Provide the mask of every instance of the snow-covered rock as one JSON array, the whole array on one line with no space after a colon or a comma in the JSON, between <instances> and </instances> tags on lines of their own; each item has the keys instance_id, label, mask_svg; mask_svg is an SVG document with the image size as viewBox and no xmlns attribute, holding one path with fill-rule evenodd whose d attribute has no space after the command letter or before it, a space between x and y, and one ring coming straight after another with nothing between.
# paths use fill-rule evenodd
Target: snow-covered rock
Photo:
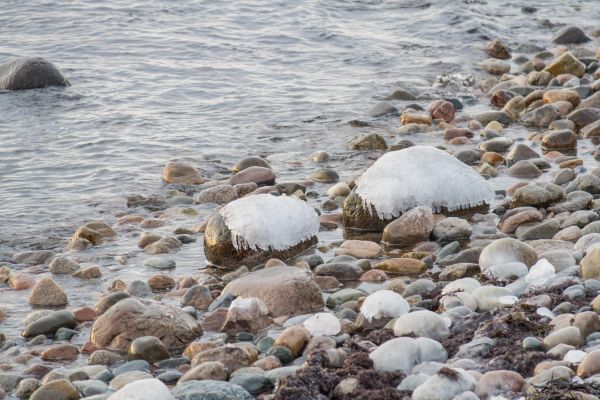
<instances>
[{"instance_id":1,"label":"snow-covered rock","mask_svg":"<svg viewBox=\"0 0 600 400\"><path fill-rule=\"evenodd\" d=\"M377 371L401 371L406 374L410 372L414 366L421 362L421 349L415 339L403 337L389 340L370 353L369 356L373 361L374 367Z\"/></svg>"},{"instance_id":2,"label":"snow-covered rock","mask_svg":"<svg viewBox=\"0 0 600 400\"><path fill-rule=\"evenodd\" d=\"M554 266L547 260L544 258L539 260L536 264L532 266L528 273L525 277L525 281L531 285L537 287L542 286L554 278L556 274Z\"/></svg>"},{"instance_id":3,"label":"snow-covered rock","mask_svg":"<svg viewBox=\"0 0 600 400\"><path fill-rule=\"evenodd\" d=\"M212 216L208 222L204 236L204 244L206 257L211 262L220 266L231 267L241 265L253 266L273 257L286 259L304 250L316 242L316 235L319 230L319 224L318 217L313 208L305 202L294 197L260 194L243 197L229 203Z\"/></svg>"},{"instance_id":4,"label":"snow-covered rock","mask_svg":"<svg viewBox=\"0 0 600 400\"><path fill-rule=\"evenodd\" d=\"M399 294L390 290L380 290L370 295L364 300L360 310L361 314L370 322L374 319L378 319L384 317L395 318L407 313L410 311L410 306L406 300Z\"/></svg>"},{"instance_id":5,"label":"snow-covered rock","mask_svg":"<svg viewBox=\"0 0 600 400\"><path fill-rule=\"evenodd\" d=\"M445 367L440 370L415 389L412 395L412 400L451 400L456 396L466 391L470 391L474 389L477 383L474 377L464 370L459 368L449 368Z\"/></svg>"},{"instance_id":6,"label":"snow-covered rock","mask_svg":"<svg viewBox=\"0 0 600 400\"><path fill-rule=\"evenodd\" d=\"M154 378L149 379L145 379L134 381L126 385L108 397L108 400L172 400L174 398L165 384L159 380Z\"/></svg>"},{"instance_id":7,"label":"snow-covered rock","mask_svg":"<svg viewBox=\"0 0 600 400\"><path fill-rule=\"evenodd\" d=\"M318 336L333 336L339 333L341 329L341 325L339 319L335 315L325 312L321 312L323 313L318 313L310 317L304 321L303 326L310 332L313 337Z\"/></svg>"},{"instance_id":8,"label":"snow-covered rock","mask_svg":"<svg viewBox=\"0 0 600 400\"><path fill-rule=\"evenodd\" d=\"M403 336L413 334L418 337L427 337L435 340L439 340L448 337L450 334L451 319L428 310L421 310L406 314L405 314L398 318L394 324L394 334L397 336Z\"/></svg>"},{"instance_id":9,"label":"snow-covered rock","mask_svg":"<svg viewBox=\"0 0 600 400\"><path fill-rule=\"evenodd\" d=\"M468 166L449 154L432 146L414 146L405 149L386 153L380 158L357 180L355 190L346 200L344 207L344 226L362 229L383 229L385 222L397 217L404 212L416 206L426 206L435 211L447 210L452 211L474 207L491 201L495 194L483 177Z\"/></svg>"}]
</instances>

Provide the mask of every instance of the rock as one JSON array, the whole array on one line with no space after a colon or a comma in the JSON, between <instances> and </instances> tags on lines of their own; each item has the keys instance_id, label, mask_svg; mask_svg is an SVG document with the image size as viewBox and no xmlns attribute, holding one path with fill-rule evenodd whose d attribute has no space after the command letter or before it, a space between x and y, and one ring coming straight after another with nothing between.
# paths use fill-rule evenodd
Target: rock
<instances>
[{"instance_id":1,"label":"rock","mask_svg":"<svg viewBox=\"0 0 600 400\"><path fill-rule=\"evenodd\" d=\"M550 219L539 223L530 223L521 225L517 228L515 232L515 236L520 240L528 240L547 239L551 239L560 229L560 225L558 221L554 219Z\"/></svg>"},{"instance_id":2,"label":"rock","mask_svg":"<svg viewBox=\"0 0 600 400\"><path fill-rule=\"evenodd\" d=\"M489 56L497 59L506 60L511 58L511 54L509 49L503 42L498 39L495 39L486 46L485 51Z\"/></svg>"},{"instance_id":3,"label":"rock","mask_svg":"<svg viewBox=\"0 0 600 400\"><path fill-rule=\"evenodd\" d=\"M398 111L398 109L387 101L380 101L369 110L367 114L371 117L378 117L391 114L396 114Z\"/></svg>"},{"instance_id":4,"label":"rock","mask_svg":"<svg viewBox=\"0 0 600 400\"><path fill-rule=\"evenodd\" d=\"M112 228L102 221L92 221L80 227L71 237L67 245L67 250L82 250L88 247L100 245L108 241L116 239L117 233Z\"/></svg>"},{"instance_id":5,"label":"rock","mask_svg":"<svg viewBox=\"0 0 600 400\"><path fill-rule=\"evenodd\" d=\"M378 244L370 241L358 240L345 240L342 244L336 251L336 255L347 255L362 259L374 258L378 256L381 252L381 246Z\"/></svg>"},{"instance_id":6,"label":"rock","mask_svg":"<svg viewBox=\"0 0 600 400\"><path fill-rule=\"evenodd\" d=\"M585 65L573 56L571 52L568 51L564 53L550 64L544 70L550 73L555 77L562 74L570 74L574 75L578 77L582 77L585 72Z\"/></svg>"},{"instance_id":7,"label":"rock","mask_svg":"<svg viewBox=\"0 0 600 400\"><path fill-rule=\"evenodd\" d=\"M191 366L194 367L208 361L219 361L224 365L227 371L232 372L240 368L250 366L257 358L257 352L253 352L248 348L229 344L202 351L194 355Z\"/></svg>"},{"instance_id":8,"label":"rock","mask_svg":"<svg viewBox=\"0 0 600 400\"><path fill-rule=\"evenodd\" d=\"M181 302L182 306L192 306L199 310L207 310L209 306L213 300L210 290L204 286L196 285L186 290Z\"/></svg>"},{"instance_id":9,"label":"rock","mask_svg":"<svg viewBox=\"0 0 600 400\"><path fill-rule=\"evenodd\" d=\"M324 305L319 286L314 281L310 272L294 267L281 266L263 269L245 275L231 282L223 289L223 293L230 293L236 296L258 298L266 304L268 309L274 317L295 315L308 313L321 310ZM285 298L285 302L280 301Z\"/></svg>"},{"instance_id":10,"label":"rock","mask_svg":"<svg viewBox=\"0 0 600 400\"><path fill-rule=\"evenodd\" d=\"M203 190L195 196L194 200L196 204L212 203L221 204L225 204L230 202L238 198L237 190L232 185L228 185L224 184L211 187Z\"/></svg>"},{"instance_id":11,"label":"rock","mask_svg":"<svg viewBox=\"0 0 600 400\"><path fill-rule=\"evenodd\" d=\"M329 160L329 155L327 152L320 150L322 151L317 151L311 154L309 157L312 161L320 163L325 162Z\"/></svg>"},{"instance_id":12,"label":"rock","mask_svg":"<svg viewBox=\"0 0 600 400\"><path fill-rule=\"evenodd\" d=\"M224 364L218 361L211 361L209 362L205 362L195 366L185 373L178 381L178 385L188 381L205 380L209 380L226 381L228 376Z\"/></svg>"},{"instance_id":13,"label":"rock","mask_svg":"<svg viewBox=\"0 0 600 400\"><path fill-rule=\"evenodd\" d=\"M593 174L586 174L577 177L576 179L572 181L565 187L565 192L570 193L576 191L583 191L587 192L591 194L600 194L600 177ZM583 198L581 202L577 202L582 205L584 201L588 198Z\"/></svg>"},{"instance_id":14,"label":"rock","mask_svg":"<svg viewBox=\"0 0 600 400\"><path fill-rule=\"evenodd\" d=\"M43 306L47 307L58 306L63 306L67 304L67 294L51 277L45 277L37 282L28 299L28 303L34 306Z\"/></svg>"},{"instance_id":15,"label":"rock","mask_svg":"<svg viewBox=\"0 0 600 400\"><path fill-rule=\"evenodd\" d=\"M48 348L41 353L41 358L45 361L70 361L75 359L79 355L79 351L77 347L73 345L69 344L58 344L60 345L55 345Z\"/></svg>"},{"instance_id":16,"label":"rock","mask_svg":"<svg viewBox=\"0 0 600 400\"><path fill-rule=\"evenodd\" d=\"M158 379L151 378L149 379L143 379L132 382L124 386L116 392L110 395L107 400L172 400L173 398L168 388Z\"/></svg>"},{"instance_id":17,"label":"rock","mask_svg":"<svg viewBox=\"0 0 600 400\"><path fill-rule=\"evenodd\" d=\"M539 222L543 219L543 215L538 211L529 209L529 210L522 211L502 219L499 226L501 231L509 234L514 232L520 225L533 222Z\"/></svg>"},{"instance_id":18,"label":"rock","mask_svg":"<svg viewBox=\"0 0 600 400\"><path fill-rule=\"evenodd\" d=\"M505 62L498 61L497 59L487 59L480 64L483 69L491 74L497 75L501 75L510 72L510 64Z\"/></svg>"},{"instance_id":19,"label":"rock","mask_svg":"<svg viewBox=\"0 0 600 400\"><path fill-rule=\"evenodd\" d=\"M563 199L565 196L565 189L557 185L545 182L535 182L522 187L515 191L511 205L512 208L524 206L543 207L556 203Z\"/></svg>"},{"instance_id":20,"label":"rock","mask_svg":"<svg viewBox=\"0 0 600 400\"><path fill-rule=\"evenodd\" d=\"M431 115L434 120L441 120L447 123L451 123L455 117L455 108L452 102L447 101L443 100L437 100L430 104L427 108Z\"/></svg>"},{"instance_id":21,"label":"rock","mask_svg":"<svg viewBox=\"0 0 600 400\"><path fill-rule=\"evenodd\" d=\"M411 371L413 367L421 362L421 350L418 344L414 339L404 337L389 340L370 353L369 357L373 362L375 370L383 372L394 371L400 371L407 375Z\"/></svg>"},{"instance_id":22,"label":"rock","mask_svg":"<svg viewBox=\"0 0 600 400\"><path fill-rule=\"evenodd\" d=\"M513 297L511 292L507 289L502 287L488 286L482 286L475 289L472 293L473 296L477 302L477 309L481 312L489 311L497 307L504 307L512 305L516 302L516 298Z\"/></svg>"},{"instance_id":23,"label":"rock","mask_svg":"<svg viewBox=\"0 0 600 400\"><path fill-rule=\"evenodd\" d=\"M394 325L394 334L397 336L406 336L413 335L417 337L426 337L435 340L440 340L448 337L451 334L449 328L451 323L450 319L428 310L421 310L402 315L397 319Z\"/></svg>"},{"instance_id":24,"label":"rock","mask_svg":"<svg viewBox=\"0 0 600 400\"><path fill-rule=\"evenodd\" d=\"M385 151L388 147L386 142L384 138L380 135L375 133L370 133L357 136L350 141L347 146L351 150L381 150Z\"/></svg>"},{"instance_id":25,"label":"rock","mask_svg":"<svg viewBox=\"0 0 600 400\"><path fill-rule=\"evenodd\" d=\"M508 149L513 144L512 140L506 137L494 137L494 138L487 140L480 144L480 149L487 152L495 152L502 153Z\"/></svg>"},{"instance_id":26,"label":"rock","mask_svg":"<svg viewBox=\"0 0 600 400\"><path fill-rule=\"evenodd\" d=\"M38 57L22 57L10 61L0 65L0 90L21 90L41 88L53 86L58 86L60 87L69 86L69 82L51 62Z\"/></svg>"},{"instance_id":27,"label":"rock","mask_svg":"<svg viewBox=\"0 0 600 400\"><path fill-rule=\"evenodd\" d=\"M173 269L177 266L174 260L161 258L157 257L151 257L144 260L144 265L147 267L156 269L161 270L166 270Z\"/></svg>"},{"instance_id":28,"label":"rock","mask_svg":"<svg viewBox=\"0 0 600 400\"><path fill-rule=\"evenodd\" d=\"M76 272L79 268L79 264L71 259L66 257L57 257L52 260L49 266L50 273L59 274L70 274Z\"/></svg>"},{"instance_id":29,"label":"rock","mask_svg":"<svg viewBox=\"0 0 600 400\"><path fill-rule=\"evenodd\" d=\"M148 284L152 290L168 290L175 287L176 283L174 279L167 275L163 274L152 275L148 280Z\"/></svg>"},{"instance_id":30,"label":"rock","mask_svg":"<svg viewBox=\"0 0 600 400\"><path fill-rule=\"evenodd\" d=\"M477 382L471 375L462 369L443 367L414 390L412 397L413 400L453 400L463 393L474 389Z\"/></svg>"},{"instance_id":31,"label":"rock","mask_svg":"<svg viewBox=\"0 0 600 400\"><path fill-rule=\"evenodd\" d=\"M327 305L333 307L345 303L349 301L357 300L361 297L365 296L365 293L359 290L350 288L344 288L330 295L327 299Z\"/></svg>"},{"instance_id":32,"label":"rock","mask_svg":"<svg viewBox=\"0 0 600 400\"><path fill-rule=\"evenodd\" d=\"M98 278L102 276L102 274L100 270L97 266L93 266L91 267L85 268L76 272L71 276L76 277L86 280Z\"/></svg>"},{"instance_id":33,"label":"rock","mask_svg":"<svg viewBox=\"0 0 600 400\"><path fill-rule=\"evenodd\" d=\"M520 143L513 147L506 157L506 160L511 163L515 163L522 160L528 160L533 158L537 158L539 157L538 153L525 144Z\"/></svg>"},{"instance_id":34,"label":"rock","mask_svg":"<svg viewBox=\"0 0 600 400\"><path fill-rule=\"evenodd\" d=\"M585 355L580 364L577 370L577 375L583 378L586 378L600 373L600 350L594 350Z\"/></svg>"},{"instance_id":35,"label":"rock","mask_svg":"<svg viewBox=\"0 0 600 400\"><path fill-rule=\"evenodd\" d=\"M37 265L46 265L52 261L55 256L55 252L48 250L39 250L35 251L28 251L14 254L13 258L15 262L20 264Z\"/></svg>"},{"instance_id":36,"label":"rock","mask_svg":"<svg viewBox=\"0 0 600 400\"><path fill-rule=\"evenodd\" d=\"M581 346L585 343L585 339L581 334L579 328L572 326L561 329L553 332L546 336L543 341L543 345L545 350L549 350L560 344L568 344L577 347Z\"/></svg>"},{"instance_id":37,"label":"rock","mask_svg":"<svg viewBox=\"0 0 600 400\"><path fill-rule=\"evenodd\" d=\"M479 259L479 265L482 271L484 271L495 265L501 265L512 262L521 262L529 267L534 264L538 257L534 249L530 246L517 240L510 238L502 238L494 241L484 248Z\"/></svg>"},{"instance_id":38,"label":"rock","mask_svg":"<svg viewBox=\"0 0 600 400\"><path fill-rule=\"evenodd\" d=\"M120 301L110 308L94 322L91 333L91 341L98 347L107 347L117 349L127 349L133 340L140 337L152 335L161 338L163 344L168 348L185 345L202 334L202 330L195 319L181 310L157 302L147 302L143 303L136 299L131 298Z\"/></svg>"},{"instance_id":39,"label":"rock","mask_svg":"<svg viewBox=\"0 0 600 400\"><path fill-rule=\"evenodd\" d=\"M327 194L330 199L334 199L338 197L345 197L350 194L351 190L347 184L343 182L339 182L328 189Z\"/></svg>"},{"instance_id":40,"label":"rock","mask_svg":"<svg viewBox=\"0 0 600 400\"><path fill-rule=\"evenodd\" d=\"M191 164L183 162L168 162L164 168L162 174L162 178L166 183L175 184L198 185L203 183L204 180L199 171Z\"/></svg>"},{"instance_id":41,"label":"rock","mask_svg":"<svg viewBox=\"0 0 600 400\"><path fill-rule=\"evenodd\" d=\"M276 339L274 343L275 346L284 346L288 348L292 353L294 358L299 356L306 345L310 341L311 333L305 327L299 326L293 326L285 329Z\"/></svg>"},{"instance_id":42,"label":"rock","mask_svg":"<svg viewBox=\"0 0 600 400\"><path fill-rule=\"evenodd\" d=\"M469 138L473 138L474 134L473 132L468 129L464 128L460 128L450 127L451 128L446 128L443 135L444 139L448 141L457 138L464 137Z\"/></svg>"},{"instance_id":43,"label":"rock","mask_svg":"<svg viewBox=\"0 0 600 400\"><path fill-rule=\"evenodd\" d=\"M390 258L379 263L374 266L375 269L381 270L389 273L401 275L417 275L427 271L427 266L423 261L415 259L407 258Z\"/></svg>"},{"instance_id":44,"label":"rock","mask_svg":"<svg viewBox=\"0 0 600 400\"><path fill-rule=\"evenodd\" d=\"M597 120L581 128L580 131L583 137L588 138L600 137L600 119Z\"/></svg>"},{"instance_id":45,"label":"rock","mask_svg":"<svg viewBox=\"0 0 600 400\"><path fill-rule=\"evenodd\" d=\"M234 175L229 179L229 185L235 185L254 182L259 186L266 186L274 184L276 176L272 169L264 167L256 166L252 166L242 170Z\"/></svg>"},{"instance_id":46,"label":"rock","mask_svg":"<svg viewBox=\"0 0 600 400\"><path fill-rule=\"evenodd\" d=\"M251 394L241 387L233 383L210 380L204 380L200 381L189 381L175 387L172 391L172 393L176 400L252 400L253 398Z\"/></svg>"},{"instance_id":47,"label":"rock","mask_svg":"<svg viewBox=\"0 0 600 400\"><path fill-rule=\"evenodd\" d=\"M557 102L562 101L566 101L570 103L575 107L579 105L580 101L580 96L576 91L569 89L556 89L552 90L549 90L543 93L543 101L545 104Z\"/></svg>"},{"instance_id":48,"label":"rock","mask_svg":"<svg viewBox=\"0 0 600 400\"><path fill-rule=\"evenodd\" d=\"M580 265L580 271L582 279L600 279L600 246L595 246L589 250L585 257L581 260Z\"/></svg>"},{"instance_id":49,"label":"rock","mask_svg":"<svg viewBox=\"0 0 600 400\"><path fill-rule=\"evenodd\" d=\"M517 162L508 169L508 175L515 178L524 179L533 179L538 177L542 175L542 173L535 164L527 160L522 160Z\"/></svg>"},{"instance_id":50,"label":"rock","mask_svg":"<svg viewBox=\"0 0 600 400\"><path fill-rule=\"evenodd\" d=\"M600 120L600 109L596 108L581 108L572 112L567 115L567 119L575 125L575 129L580 130L589 125L599 120Z\"/></svg>"},{"instance_id":51,"label":"rock","mask_svg":"<svg viewBox=\"0 0 600 400\"><path fill-rule=\"evenodd\" d=\"M236 173L246 169L250 167L256 167L271 168L271 166L267 160L261 157L253 156L249 156L251 157L246 157L236 162L236 164L232 168L232 172Z\"/></svg>"},{"instance_id":52,"label":"rock","mask_svg":"<svg viewBox=\"0 0 600 400\"><path fill-rule=\"evenodd\" d=\"M560 115L556 107L551 104L547 104L539 107L531 111L524 116L522 120L522 123L527 126L538 127L548 127L553 121L557 119Z\"/></svg>"},{"instance_id":53,"label":"rock","mask_svg":"<svg viewBox=\"0 0 600 400\"><path fill-rule=\"evenodd\" d=\"M457 264L453 264L445 267L439 276L439 279L443 281L451 281L459 279L464 277L468 277L473 276L477 274L481 271L478 264L474 263L459 263Z\"/></svg>"},{"instance_id":54,"label":"rock","mask_svg":"<svg viewBox=\"0 0 600 400\"><path fill-rule=\"evenodd\" d=\"M335 277L339 281L355 281L359 279L364 271L357 265L353 263L341 262L330 262L332 263L327 263L317 266L314 272L316 276L331 276Z\"/></svg>"},{"instance_id":55,"label":"rock","mask_svg":"<svg viewBox=\"0 0 600 400\"><path fill-rule=\"evenodd\" d=\"M40 384L40 380L33 378L27 378L20 381L15 391L16 396L21 399L29 399L31 395L35 390L39 388Z\"/></svg>"},{"instance_id":56,"label":"rock","mask_svg":"<svg viewBox=\"0 0 600 400\"><path fill-rule=\"evenodd\" d=\"M428 240L434 226L434 217L429 207L416 207L403 214L397 219L388 224L383 231L382 241L387 244L396 245L405 245L414 244Z\"/></svg>"},{"instance_id":57,"label":"rock","mask_svg":"<svg viewBox=\"0 0 600 400\"><path fill-rule=\"evenodd\" d=\"M222 326L221 330L232 336L238 332L245 332L256 333L270 325L272 321L268 315L269 311L266 305L260 300L256 298L247 298L239 297L232 301L227 312L226 319Z\"/></svg>"},{"instance_id":58,"label":"rock","mask_svg":"<svg viewBox=\"0 0 600 400\"><path fill-rule=\"evenodd\" d=\"M568 130L559 130L557 131L550 131L545 133L542 139L542 145L545 149L552 150L559 150L577 148L577 137L572 131Z\"/></svg>"},{"instance_id":59,"label":"rock","mask_svg":"<svg viewBox=\"0 0 600 400\"><path fill-rule=\"evenodd\" d=\"M319 229L319 221L314 209L304 202L293 197L283 196L273 196L269 194L259 194L238 199L226 205L211 217L206 227L204 235L204 249L206 257L211 263L228 268L244 265L253 266L274 258L285 260L305 250L317 241L316 234ZM256 221L249 225L248 220Z\"/></svg>"},{"instance_id":60,"label":"rock","mask_svg":"<svg viewBox=\"0 0 600 400\"><path fill-rule=\"evenodd\" d=\"M166 347L156 336L142 336L144 337L139 337L133 340L129 348L129 359L142 359L147 361L150 363L155 363L169 358L170 356Z\"/></svg>"},{"instance_id":61,"label":"rock","mask_svg":"<svg viewBox=\"0 0 600 400\"><path fill-rule=\"evenodd\" d=\"M123 357L116 353L106 350L95 350L88 358L88 365L104 365L108 366L119 363L123 363Z\"/></svg>"},{"instance_id":62,"label":"rock","mask_svg":"<svg viewBox=\"0 0 600 400\"><path fill-rule=\"evenodd\" d=\"M407 108L400 114L400 121L402 125L419 124L430 126L432 123L432 118L430 113L421 112L412 108Z\"/></svg>"},{"instance_id":63,"label":"rock","mask_svg":"<svg viewBox=\"0 0 600 400\"><path fill-rule=\"evenodd\" d=\"M324 168L316 171L311 174L309 178L313 181L323 183L336 183L339 179L339 175L333 170L328 168Z\"/></svg>"},{"instance_id":64,"label":"rock","mask_svg":"<svg viewBox=\"0 0 600 400\"><path fill-rule=\"evenodd\" d=\"M553 43L560 44L578 44L587 42L591 40L584 32L581 28L574 26L569 26L562 29L556 34L552 40Z\"/></svg>"},{"instance_id":65,"label":"rock","mask_svg":"<svg viewBox=\"0 0 600 400\"><path fill-rule=\"evenodd\" d=\"M109 383L110 388L118 390L131 383L140 380L151 379L152 375L146 370L133 370L124 372L117 374L115 371L115 376Z\"/></svg>"},{"instance_id":66,"label":"rock","mask_svg":"<svg viewBox=\"0 0 600 400\"><path fill-rule=\"evenodd\" d=\"M37 320L26 325L25 329L22 334L25 338L34 337L40 335L50 335L55 333L58 329L63 327L72 329L76 327L77 321L72 312L65 310L59 310L61 311L52 312L48 315L38 319Z\"/></svg>"},{"instance_id":67,"label":"rock","mask_svg":"<svg viewBox=\"0 0 600 400\"><path fill-rule=\"evenodd\" d=\"M457 240L466 240L470 238L472 231L471 225L464 219L453 217L448 217L436 223L432 232L432 235L437 241L450 242Z\"/></svg>"},{"instance_id":68,"label":"rock","mask_svg":"<svg viewBox=\"0 0 600 400\"><path fill-rule=\"evenodd\" d=\"M66 379L57 379L44 384L38 388L35 392L33 392L29 400L76 400L80 399L80 395L77 389Z\"/></svg>"}]
</instances>

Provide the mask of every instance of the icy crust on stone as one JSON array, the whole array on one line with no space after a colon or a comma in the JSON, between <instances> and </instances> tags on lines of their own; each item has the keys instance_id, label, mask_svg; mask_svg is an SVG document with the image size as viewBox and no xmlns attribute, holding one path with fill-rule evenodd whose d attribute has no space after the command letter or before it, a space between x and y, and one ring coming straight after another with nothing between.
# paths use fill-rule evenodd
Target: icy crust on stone
<instances>
[{"instance_id":1,"label":"icy crust on stone","mask_svg":"<svg viewBox=\"0 0 600 400\"><path fill-rule=\"evenodd\" d=\"M231 202L218 211L231 232L233 245L236 249L269 250L285 250L316 235L319 230L319 223L317 214L307 203L294 197L283 196L274 196L270 194L259 194L241 198Z\"/></svg>"},{"instance_id":2,"label":"icy crust on stone","mask_svg":"<svg viewBox=\"0 0 600 400\"><path fill-rule=\"evenodd\" d=\"M371 212L372 206L381 220L393 218L408 210L417 206L428 206L435 212L444 208L450 211L475 207L484 203L488 203L493 199L494 193L483 178L468 166L449 154L432 146L414 146L404 149L386 153L364 172L357 182L356 189L358 195L364 202L365 207Z\"/></svg>"}]
</instances>

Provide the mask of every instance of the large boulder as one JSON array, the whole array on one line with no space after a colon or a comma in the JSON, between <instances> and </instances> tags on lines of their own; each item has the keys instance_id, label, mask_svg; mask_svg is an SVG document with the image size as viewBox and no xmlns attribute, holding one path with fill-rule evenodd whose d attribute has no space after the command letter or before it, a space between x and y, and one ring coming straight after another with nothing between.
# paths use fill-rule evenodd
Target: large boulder
<instances>
[{"instance_id":1,"label":"large boulder","mask_svg":"<svg viewBox=\"0 0 600 400\"><path fill-rule=\"evenodd\" d=\"M69 82L54 65L50 62L41 58L31 57L24 57L15 59L0 65L0 90L20 90L42 88L52 86L68 86Z\"/></svg>"},{"instance_id":2,"label":"large boulder","mask_svg":"<svg viewBox=\"0 0 600 400\"><path fill-rule=\"evenodd\" d=\"M324 304L319 287L315 282L310 272L296 267L280 266L262 269L245 275L231 282L223 289L223 293L228 293L247 298L257 298L265 303L271 315L275 317L303 314L323 310Z\"/></svg>"},{"instance_id":3,"label":"large boulder","mask_svg":"<svg viewBox=\"0 0 600 400\"><path fill-rule=\"evenodd\" d=\"M132 341L143 336L157 336L168 349L186 345L202 334L202 329L195 319L181 310L161 303L149 301L142 303L139 299L129 298L117 303L96 320L91 330L91 341L98 347L104 347L122 350L128 349Z\"/></svg>"},{"instance_id":4,"label":"large boulder","mask_svg":"<svg viewBox=\"0 0 600 400\"><path fill-rule=\"evenodd\" d=\"M230 203L221 209L211 217L207 224L204 235L204 249L207 260L216 265L223 267L230 268L242 265L253 266L264 262L270 258L287 259L303 251L317 242L316 235L319 229L319 222L315 211L306 203L294 197L260 194L241 198Z\"/></svg>"},{"instance_id":5,"label":"large boulder","mask_svg":"<svg viewBox=\"0 0 600 400\"><path fill-rule=\"evenodd\" d=\"M424 206L436 211L452 211L473 208L490 202L495 194L482 177L468 166L446 152L430 146L413 146L408 148L387 153L380 158L357 180L355 189L346 199L344 206L344 227L366 230L382 230L386 224L406 211L418 206Z\"/></svg>"}]
</instances>

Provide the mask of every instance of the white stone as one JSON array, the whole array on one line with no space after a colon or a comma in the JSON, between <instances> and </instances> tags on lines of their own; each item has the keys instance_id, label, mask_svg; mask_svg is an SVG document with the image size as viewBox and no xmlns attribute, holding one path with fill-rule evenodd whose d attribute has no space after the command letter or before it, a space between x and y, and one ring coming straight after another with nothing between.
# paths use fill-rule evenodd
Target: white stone
<instances>
[{"instance_id":1,"label":"white stone","mask_svg":"<svg viewBox=\"0 0 600 400\"><path fill-rule=\"evenodd\" d=\"M160 380L153 378L149 379L144 379L135 381L128 384L108 397L108 400L173 400L174 398L167 387Z\"/></svg>"},{"instance_id":2,"label":"white stone","mask_svg":"<svg viewBox=\"0 0 600 400\"><path fill-rule=\"evenodd\" d=\"M440 342L426 337L420 337L415 339L415 341L420 348L421 352L421 361L424 362L434 361L443 363L447 361L448 357L447 352Z\"/></svg>"},{"instance_id":3,"label":"white stone","mask_svg":"<svg viewBox=\"0 0 600 400\"><path fill-rule=\"evenodd\" d=\"M435 340L439 340L448 337L450 334L449 328L451 324L451 319L428 310L420 310L400 316L394 323L394 334L397 336L403 336L413 334L418 337L427 337Z\"/></svg>"},{"instance_id":4,"label":"white stone","mask_svg":"<svg viewBox=\"0 0 600 400\"><path fill-rule=\"evenodd\" d=\"M527 275L529 270L527 266L520 262L512 262L493 266L484 271L485 275L491 278L495 278L501 280L506 280L510 278L521 278Z\"/></svg>"},{"instance_id":5,"label":"white stone","mask_svg":"<svg viewBox=\"0 0 600 400\"><path fill-rule=\"evenodd\" d=\"M464 370L459 368L452 369L448 368L444 368L428 378L425 382L415 389L412 395L412 400L451 400L456 396L464 392L473 390L477 382L474 377ZM448 372L453 373L452 377L447 375Z\"/></svg>"},{"instance_id":6,"label":"white stone","mask_svg":"<svg viewBox=\"0 0 600 400\"><path fill-rule=\"evenodd\" d=\"M555 269L553 265L545 259L540 259L531 268L525 279L526 282L535 287L539 287L542 286L554 278L556 275Z\"/></svg>"},{"instance_id":7,"label":"white stone","mask_svg":"<svg viewBox=\"0 0 600 400\"><path fill-rule=\"evenodd\" d=\"M378 371L401 371L405 374L409 374L413 367L421 362L421 351L419 346L413 338L396 338L385 342L368 355L373 360L374 368Z\"/></svg>"},{"instance_id":8,"label":"white stone","mask_svg":"<svg viewBox=\"0 0 600 400\"><path fill-rule=\"evenodd\" d=\"M476 289L481 286L480 282L473 278L467 277L465 278L461 278L448 283L442 290L442 294L449 294L455 292L463 292L472 293Z\"/></svg>"},{"instance_id":9,"label":"white stone","mask_svg":"<svg viewBox=\"0 0 600 400\"><path fill-rule=\"evenodd\" d=\"M440 300L440 304L445 311L451 307L447 307L452 304L457 302L473 311L477 310L478 305L476 300L474 296L470 293L466 292L456 292L456 293L444 295Z\"/></svg>"},{"instance_id":10,"label":"white stone","mask_svg":"<svg viewBox=\"0 0 600 400\"><path fill-rule=\"evenodd\" d=\"M395 318L408 313L410 310L410 306L406 300L399 294L390 290L380 290L368 296L364 301L360 309L361 314L370 322L371 322L373 318L377 319L385 317Z\"/></svg>"},{"instance_id":11,"label":"white stone","mask_svg":"<svg viewBox=\"0 0 600 400\"><path fill-rule=\"evenodd\" d=\"M323 313L318 313L310 317L303 322L303 326L308 329L312 336L333 336L338 334L341 329L341 325L339 319L335 315L325 312L321 312Z\"/></svg>"},{"instance_id":12,"label":"white stone","mask_svg":"<svg viewBox=\"0 0 600 400\"><path fill-rule=\"evenodd\" d=\"M488 311L498 307L505 307L514 304L518 299L508 290L506 288L487 285L474 290L473 295L477 301L479 311Z\"/></svg>"}]
</instances>

